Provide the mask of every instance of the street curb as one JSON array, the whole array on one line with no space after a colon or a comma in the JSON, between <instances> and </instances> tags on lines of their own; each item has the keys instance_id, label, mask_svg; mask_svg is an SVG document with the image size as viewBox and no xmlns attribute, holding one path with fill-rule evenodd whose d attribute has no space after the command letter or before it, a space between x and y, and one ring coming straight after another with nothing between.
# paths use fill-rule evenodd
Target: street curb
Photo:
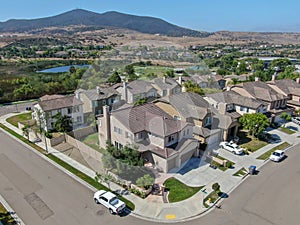
<instances>
[{"instance_id":1,"label":"street curb","mask_svg":"<svg viewBox=\"0 0 300 225\"><path fill-rule=\"evenodd\" d=\"M1 203L4 207L10 214L13 218L17 224L21 225L25 225L25 224L22 220L12 208L8 203L3 197L0 193L0 201ZM1 221L0 223L1 225Z\"/></svg>"}]
</instances>

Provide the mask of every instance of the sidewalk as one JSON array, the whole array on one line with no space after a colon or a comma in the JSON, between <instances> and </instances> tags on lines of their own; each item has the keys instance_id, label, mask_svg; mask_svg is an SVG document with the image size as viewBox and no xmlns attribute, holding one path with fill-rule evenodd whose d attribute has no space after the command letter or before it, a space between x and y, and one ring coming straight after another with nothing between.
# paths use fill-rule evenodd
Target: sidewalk
<instances>
[{"instance_id":1,"label":"sidewalk","mask_svg":"<svg viewBox=\"0 0 300 225\"><path fill-rule=\"evenodd\" d=\"M217 181L220 185L222 191L229 195L231 191L239 185L244 179L241 177L233 176L233 174L243 167L247 169L250 165L254 165L259 168L266 163L266 161L255 159L260 155L281 143L276 144L270 144L260 149L248 156L237 156L223 150L219 152L220 155L236 163L233 169L229 169L224 172L210 168L208 164L203 163L200 167L187 172L183 176L177 173L172 175L176 178L184 182L190 186L198 186L205 185L205 192L200 191L190 198L177 203L160 203L151 201L147 199L142 199L135 195L130 193L123 195L126 198L135 204L135 210L130 214L142 219L160 222L176 222L189 220L202 214L210 209L205 208L202 203L204 198L212 191L211 185ZM62 153L48 146L48 152L52 154L86 174L94 179L95 175L95 172ZM0 117L0 122L16 132L22 135L22 131L6 122L6 118L12 116L12 113L4 116ZM300 143L299 133L294 135L289 135L288 140L290 144ZM119 193L124 189L118 185L111 182L110 185L111 190ZM91 187L67 171L64 171L76 179L83 183L94 191L96 190L92 187ZM37 145L45 149L45 144L42 142L37 143ZM286 134L282 134L282 132L274 131L275 132L285 138ZM53 164L50 159L47 159Z\"/></svg>"}]
</instances>

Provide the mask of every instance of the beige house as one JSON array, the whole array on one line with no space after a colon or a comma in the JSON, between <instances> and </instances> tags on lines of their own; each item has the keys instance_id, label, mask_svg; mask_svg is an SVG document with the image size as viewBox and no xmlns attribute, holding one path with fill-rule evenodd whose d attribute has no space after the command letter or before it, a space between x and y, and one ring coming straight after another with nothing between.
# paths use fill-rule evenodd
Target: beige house
<instances>
[{"instance_id":1,"label":"beige house","mask_svg":"<svg viewBox=\"0 0 300 225\"><path fill-rule=\"evenodd\" d=\"M296 81L289 79L277 80L273 79L272 81L267 82L268 85L278 93L283 95L287 97L287 106L293 107L295 111L300 109L300 78L297 78Z\"/></svg>"},{"instance_id":2,"label":"beige house","mask_svg":"<svg viewBox=\"0 0 300 225\"><path fill-rule=\"evenodd\" d=\"M121 98L120 94L112 87L106 88L98 86L96 88L88 90L80 89L76 90L75 93L78 99L79 99L84 103L83 107L83 111L85 115L88 114L92 114L96 115L104 113L102 112L103 106L108 105L111 109L115 107L117 107L120 102Z\"/></svg>"},{"instance_id":3,"label":"beige house","mask_svg":"<svg viewBox=\"0 0 300 225\"><path fill-rule=\"evenodd\" d=\"M292 113L290 112L293 110L292 108L287 106L287 101L288 97L281 94L277 92L266 83L259 81L256 77L256 81L252 82L247 82L235 85L230 88L230 90L231 90L242 96L243 96L259 100L263 102L267 107L267 112L265 113L269 118L271 123L272 122L280 122L281 120L280 115L284 112Z\"/></svg>"},{"instance_id":4,"label":"beige house","mask_svg":"<svg viewBox=\"0 0 300 225\"><path fill-rule=\"evenodd\" d=\"M122 83L124 84L116 89L120 94L121 95L121 99L125 101L126 103L133 104L139 100L144 98L149 99L156 98L157 96L157 90L152 86L151 82L139 80L136 80L129 83L125 82Z\"/></svg>"},{"instance_id":5,"label":"beige house","mask_svg":"<svg viewBox=\"0 0 300 225\"><path fill-rule=\"evenodd\" d=\"M163 77L164 78L156 78L152 81L152 85L157 91L157 93L159 97L169 96L175 94L181 93L181 87L177 82L175 79Z\"/></svg>"},{"instance_id":6,"label":"beige house","mask_svg":"<svg viewBox=\"0 0 300 225\"><path fill-rule=\"evenodd\" d=\"M99 141L101 147L105 147L107 139L108 140L119 149L126 145L131 146L135 146L140 151L147 162L152 164L155 167L165 172L178 168L193 156L198 154L198 141L193 138L193 125L173 118L154 104L153 103L150 103L138 106L124 106L114 111L109 112L108 107L104 107L103 111L103 115L98 117L99 130Z\"/></svg>"},{"instance_id":7,"label":"beige house","mask_svg":"<svg viewBox=\"0 0 300 225\"><path fill-rule=\"evenodd\" d=\"M192 123L194 125L193 132L194 138L198 140L202 144L206 143L208 148L215 148L219 144L221 135L220 130L216 127L212 126L213 113L211 111L209 103L201 96L195 93L189 93L185 92L179 94L168 96L155 100L155 104L175 119L181 121Z\"/></svg>"},{"instance_id":8,"label":"beige house","mask_svg":"<svg viewBox=\"0 0 300 225\"><path fill-rule=\"evenodd\" d=\"M54 116L59 113L63 116L67 115L67 116L71 117L72 121L73 128L75 129L78 127L82 126L84 122L83 117L83 102L78 99L73 95L69 96L57 95L45 95L39 99L38 103L33 106L33 111L32 116L38 123L42 123L45 127L45 131L52 130L56 120Z\"/></svg>"}]
</instances>

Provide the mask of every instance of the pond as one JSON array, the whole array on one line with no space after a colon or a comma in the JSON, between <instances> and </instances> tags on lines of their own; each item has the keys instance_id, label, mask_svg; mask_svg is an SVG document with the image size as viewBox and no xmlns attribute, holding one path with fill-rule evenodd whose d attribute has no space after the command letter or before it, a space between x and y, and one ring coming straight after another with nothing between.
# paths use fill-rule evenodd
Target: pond
<instances>
[{"instance_id":1,"label":"pond","mask_svg":"<svg viewBox=\"0 0 300 225\"><path fill-rule=\"evenodd\" d=\"M91 65L86 64L82 65L75 65L65 66L55 67L39 71L36 72L43 73L59 73L68 72L70 67L73 66L76 68L87 68Z\"/></svg>"}]
</instances>

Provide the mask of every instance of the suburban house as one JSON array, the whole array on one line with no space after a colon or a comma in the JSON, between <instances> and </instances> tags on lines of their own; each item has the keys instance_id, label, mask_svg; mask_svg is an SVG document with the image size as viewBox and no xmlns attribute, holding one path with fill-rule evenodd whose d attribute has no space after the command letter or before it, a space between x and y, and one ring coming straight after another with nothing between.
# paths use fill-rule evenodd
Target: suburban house
<instances>
[{"instance_id":1,"label":"suburban house","mask_svg":"<svg viewBox=\"0 0 300 225\"><path fill-rule=\"evenodd\" d=\"M157 106L167 113L172 117L177 120L191 123L194 125L193 130L193 134L194 138L198 140L202 144L206 144L207 148L214 148L219 144L221 135L220 130L216 127L212 127L212 122L213 114L211 111L209 103L201 96L195 93L184 92L179 94L168 96L158 99L154 101Z\"/></svg>"},{"instance_id":2,"label":"suburban house","mask_svg":"<svg viewBox=\"0 0 300 225\"><path fill-rule=\"evenodd\" d=\"M63 116L67 115L67 116L71 117L72 121L73 128L79 127L84 124L83 115L83 102L77 98L73 95L69 96L57 95L47 95L40 98L37 104L33 105L33 110L32 117L39 123L41 123L46 126L44 127L45 131L52 130L56 120L54 116L59 113Z\"/></svg>"},{"instance_id":3,"label":"suburban house","mask_svg":"<svg viewBox=\"0 0 300 225\"><path fill-rule=\"evenodd\" d=\"M214 75L192 75L192 80L200 86L198 87L205 88L213 88L220 89L220 86L218 81Z\"/></svg>"},{"instance_id":4,"label":"suburban house","mask_svg":"<svg viewBox=\"0 0 300 225\"><path fill-rule=\"evenodd\" d=\"M108 107L104 106L103 113L104 114L98 117L99 133L99 139L100 147L105 147L107 139L118 148L122 148L124 146L135 146L142 154L143 158L161 171L168 172L179 167L193 156L198 156L198 141L193 138L193 125L173 118L153 103L148 103L140 106L125 105L118 109L109 112Z\"/></svg>"},{"instance_id":5,"label":"suburban house","mask_svg":"<svg viewBox=\"0 0 300 225\"><path fill-rule=\"evenodd\" d=\"M287 97L287 106L293 107L295 111L300 109L300 78L297 78L296 81L290 79L286 79L278 80L272 79L272 81L267 82L268 85L278 93L279 93Z\"/></svg>"},{"instance_id":6,"label":"suburban house","mask_svg":"<svg viewBox=\"0 0 300 225\"><path fill-rule=\"evenodd\" d=\"M237 93L242 96L248 97L262 101L263 103L267 105L267 110L266 114L270 120L270 122L280 122L281 120L280 115L284 112L286 112L291 113L293 109L292 108L287 106L287 103L288 97L281 94L277 92L266 83L262 82L259 79L255 78L257 79L253 82L247 82L235 85L229 88L231 90Z\"/></svg>"},{"instance_id":7,"label":"suburban house","mask_svg":"<svg viewBox=\"0 0 300 225\"><path fill-rule=\"evenodd\" d=\"M236 112L242 115L246 113L266 113L267 111L267 104L259 100L252 98L244 96L242 96L233 91L225 91L225 92L209 94L204 97L210 104L213 107L221 114L224 114L232 112Z\"/></svg>"},{"instance_id":8,"label":"suburban house","mask_svg":"<svg viewBox=\"0 0 300 225\"><path fill-rule=\"evenodd\" d=\"M162 77L164 78L156 78L152 81L152 85L157 91L158 96L160 97L169 96L175 94L181 93L181 87L174 79L170 78Z\"/></svg>"},{"instance_id":9,"label":"suburban house","mask_svg":"<svg viewBox=\"0 0 300 225\"><path fill-rule=\"evenodd\" d=\"M86 90L82 89L79 89L75 91L75 95L84 103L83 108L83 112L86 116L92 113L94 115L102 114L103 112L102 113L103 106L108 105L111 109L118 106L116 105L120 104L120 101L121 97L119 94L113 87L105 88L97 86L95 89Z\"/></svg>"},{"instance_id":10,"label":"suburban house","mask_svg":"<svg viewBox=\"0 0 300 225\"><path fill-rule=\"evenodd\" d=\"M136 80L129 83L128 83L124 81L122 86L121 86L115 89L121 94L121 99L130 104L133 104L139 100L144 98L149 99L156 98L157 96L157 90L153 87L151 82L140 80Z\"/></svg>"},{"instance_id":11,"label":"suburban house","mask_svg":"<svg viewBox=\"0 0 300 225\"><path fill-rule=\"evenodd\" d=\"M213 122L214 120L215 125L222 129L223 140L227 140L231 139L237 135L238 129L240 125L238 121L241 116L246 113L267 113L267 106L263 101L257 100L253 98L242 96L233 91L225 91L225 92L209 94L204 97L214 109L218 112L215 116Z\"/></svg>"}]
</instances>

